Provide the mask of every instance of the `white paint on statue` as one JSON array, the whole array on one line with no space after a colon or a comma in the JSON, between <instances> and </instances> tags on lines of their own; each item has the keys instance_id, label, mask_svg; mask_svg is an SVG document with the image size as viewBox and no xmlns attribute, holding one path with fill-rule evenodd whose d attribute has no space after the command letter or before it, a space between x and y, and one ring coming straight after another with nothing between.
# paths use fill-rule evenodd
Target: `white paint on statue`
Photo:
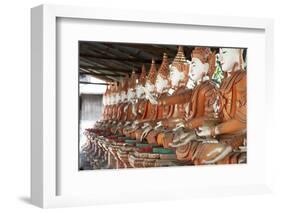
<instances>
[{"instance_id":1,"label":"white paint on statue","mask_svg":"<svg viewBox=\"0 0 281 213\"><path fill-rule=\"evenodd\" d=\"M172 88L175 88L179 86L180 81L183 81L185 76L184 77L184 72L179 71L175 66L171 65L169 66L170 72L170 76L171 84Z\"/></svg>"},{"instance_id":2,"label":"white paint on statue","mask_svg":"<svg viewBox=\"0 0 281 213\"><path fill-rule=\"evenodd\" d=\"M140 99L144 98L145 93L142 85L137 85L136 90L136 96L139 100Z\"/></svg>"},{"instance_id":3,"label":"white paint on statue","mask_svg":"<svg viewBox=\"0 0 281 213\"><path fill-rule=\"evenodd\" d=\"M155 85L157 93L160 94L162 94L164 90L166 90L168 87L168 83L169 83L167 79L165 79L160 75L158 75L156 79L156 85Z\"/></svg>"},{"instance_id":4,"label":"white paint on statue","mask_svg":"<svg viewBox=\"0 0 281 213\"><path fill-rule=\"evenodd\" d=\"M157 101L155 97L155 89L156 91L155 85L148 81L147 80L145 87L143 87L143 91L144 89L146 99L147 99L153 104L157 104Z\"/></svg>"}]
</instances>

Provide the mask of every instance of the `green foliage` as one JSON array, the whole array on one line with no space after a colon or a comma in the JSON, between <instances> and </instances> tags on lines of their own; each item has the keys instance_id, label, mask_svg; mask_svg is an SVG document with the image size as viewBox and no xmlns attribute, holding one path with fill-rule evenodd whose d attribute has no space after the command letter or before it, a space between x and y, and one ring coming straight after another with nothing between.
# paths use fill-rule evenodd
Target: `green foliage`
<instances>
[{"instance_id":1,"label":"green foliage","mask_svg":"<svg viewBox=\"0 0 281 213\"><path fill-rule=\"evenodd\" d=\"M214 73L212 77L212 80L218 85L220 85L224 77L222 69L218 56L218 53L216 56L216 68Z\"/></svg>"}]
</instances>

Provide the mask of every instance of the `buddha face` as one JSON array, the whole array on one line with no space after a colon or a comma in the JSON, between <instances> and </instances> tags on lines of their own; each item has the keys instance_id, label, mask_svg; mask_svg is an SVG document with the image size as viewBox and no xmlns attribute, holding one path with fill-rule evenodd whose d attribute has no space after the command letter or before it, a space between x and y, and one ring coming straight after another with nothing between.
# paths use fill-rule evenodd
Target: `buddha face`
<instances>
[{"instance_id":1,"label":"buddha face","mask_svg":"<svg viewBox=\"0 0 281 213\"><path fill-rule=\"evenodd\" d=\"M105 104L108 105L110 104L109 100L110 102L110 97L107 95L105 98Z\"/></svg>"},{"instance_id":2,"label":"buddha face","mask_svg":"<svg viewBox=\"0 0 281 213\"><path fill-rule=\"evenodd\" d=\"M112 105L116 104L116 99L115 92L111 97L111 101Z\"/></svg>"},{"instance_id":3,"label":"buddha face","mask_svg":"<svg viewBox=\"0 0 281 213\"><path fill-rule=\"evenodd\" d=\"M158 75L156 81L156 89L157 93L161 94L165 88L166 89L168 86L168 80L163 78L161 75Z\"/></svg>"},{"instance_id":4,"label":"buddha face","mask_svg":"<svg viewBox=\"0 0 281 213\"><path fill-rule=\"evenodd\" d=\"M147 81L145 87L150 93L154 93L156 88L154 87L156 86L149 81Z\"/></svg>"},{"instance_id":5,"label":"buddha face","mask_svg":"<svg viewBox=\"0 0 281 213\"><path fill-rule=\"evenodd\" d=\"M239 64L240 55L241 51L241 49L227 48L220 48L220 53L219 58L222 68L223 71L226 72L231 72L235 64Z\"/></svg>"},{"instance_id":6,"label":"buddha face","mask_svg":"<svg viewBox=\"0 0 281 213\"><path fill-rule=\"evenodd\" d=\"M121 99L121 97L119 93L116 93L115 100L116 98L116 103L120 103Z\"/></svg>"},{"instance_id":7,"label":"buddha face","mask_svg":"<svg viewBox=\"0 0 281 213\"><path fill-rule=\"evenodd\" d=\"M136 90L136 96L138 99L143 97L144 93L142 86L143 85L137 85Z\"/></svg>"},{"instance_id":8,"label":"buddha face","mask_svg":"<svg viewBox=\"0 0 281 213\"><path fill-rule=\"evenodd\" d=\"M126 101L127 97L127 95L125 91L122 91L121 94L121 100L122 102Z\"/></svg>"},{"instance_id":9,"label":"buddha face","mask_svg":"<svg viewBox=\"0 0 281 213\"><path fill-rule=\"evenodd\" d=\"M108 98L108 105L112 105L112 95L109 95Z\"/></svg>"},{"instance_id":10,"label":"buddha face","mask_svg":"<svg viewBox=\"0 0 281 213\"><path fill-rule=\"evenodd\" d=\"M192 60L190 70L190 74L189 74L191 79L195 82L199 81L205 73L206 75L207 73L209 68L209 64L207 63L202 63L200 59L196 58L192 58Z\"/></svg>"},{"instance_id":11,"label":"buddha face","mask_svg":"<svg viewBox=\"0 0 281 213\"><path fill-rule=\"evenodd\" d=\"M135 97L135 91L134 90L130 88L128 91L127 96L127 98L129 101L134 99Z\"/></svg>"},{"instance_id":12,"label":"buddha face","mask_svg":"<svg viewBox=\"0 0 281 213\"><path fill-rule=\"evenodd\" d=\"M180 72L175 66L171 65L170 66L170 75L171 85L173 88L178 86L180 82L180 81L184 80L184 76L185 77L183 72Z\"/></svg>"}]
</instances>

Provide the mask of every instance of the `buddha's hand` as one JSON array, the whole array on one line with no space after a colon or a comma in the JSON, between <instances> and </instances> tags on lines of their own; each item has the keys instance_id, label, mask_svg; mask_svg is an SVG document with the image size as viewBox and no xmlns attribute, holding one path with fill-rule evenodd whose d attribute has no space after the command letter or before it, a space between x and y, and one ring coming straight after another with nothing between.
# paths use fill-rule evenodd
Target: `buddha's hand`
<instances>
[{"instance_id":1,"label":"buddha's hand","mask_svg":"<svg viewBox=\"0 0 281 213\"><path fill-rule=\"evenodd\" d=\"M162 122L160 121L156 123L158 124L155 126L155 130L156 130L163 126Z\"/></svg>"},{"instance_id":2,"label":"buddha's hand","mask_svg":"<svg viewBox=\"0 0 281 213\"><path fill-rule=\"evenodd\" d=\"M201 128L200 126L196 132L196 134L200 137L206 137L211 135L211 131L210 127L206 126L202 126Z\"/></svg>"},{"instance_id":3,"label":"buddha's hand","mask_svg":"<svg viewBox=\"0 0 281 213\"><path fill-rule=\"evenodd\" d=\"M173 128L173 131L176 132L181 129L185 127L183 123L181 122L179 123L177 123L175 128Z\"/></svg>"}]
</instances>

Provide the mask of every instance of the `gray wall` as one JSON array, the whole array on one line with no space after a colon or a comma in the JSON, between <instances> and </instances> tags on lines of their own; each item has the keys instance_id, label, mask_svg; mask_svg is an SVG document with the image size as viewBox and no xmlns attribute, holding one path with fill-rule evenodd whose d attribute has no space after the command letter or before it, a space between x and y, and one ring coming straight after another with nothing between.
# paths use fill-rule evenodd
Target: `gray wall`
<instances>
[{"instance_id":1,"label":"gray wall","mask_svg":"<svg viewBox=\"0 0 281 213\"><path fill-rule=\"evenodd\" d=\"M102 114L103 105L102 104L102 95L92 94L81 94L80 97L80 120L83 121L94 121L94 122L100 119Z\"/></svg>"}]
</instances>

